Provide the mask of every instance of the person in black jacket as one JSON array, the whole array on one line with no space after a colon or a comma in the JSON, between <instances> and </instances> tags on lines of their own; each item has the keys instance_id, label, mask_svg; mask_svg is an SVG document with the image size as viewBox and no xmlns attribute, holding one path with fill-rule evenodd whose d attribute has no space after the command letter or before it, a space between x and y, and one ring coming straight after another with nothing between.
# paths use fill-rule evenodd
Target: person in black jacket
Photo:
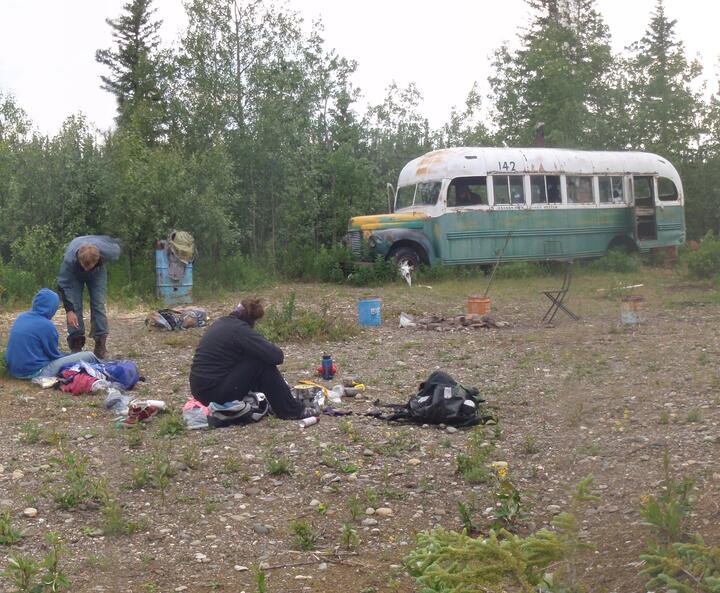
<instances>
[{"instance_id":1,"label":"person in black jacket","mask_svg":"<svg viewBox=\"0 0 720 593\"><path fill-rule=\"evenodd\" d=\"M264 315L264 308L258 299L245 299L230 314L215 321L204 334L195 352L190 373L190 387L195 398L206 406L213 402L220 404L241 399L251 391L264 393L275 415L287 419L297 419L318 414L315 410L306 407L293 397L289 387L277 367L284 361L283 351L254 329L255 322Z\"/></svg>"}]
</instances>

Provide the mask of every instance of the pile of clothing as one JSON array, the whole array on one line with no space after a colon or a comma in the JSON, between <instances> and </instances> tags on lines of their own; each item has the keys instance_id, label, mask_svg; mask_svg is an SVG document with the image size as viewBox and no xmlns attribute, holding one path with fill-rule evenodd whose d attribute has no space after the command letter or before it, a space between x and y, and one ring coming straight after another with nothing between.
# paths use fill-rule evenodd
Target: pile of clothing
<instances>
[{"instance_id":1,"label":"pile of clothing","mask_svg":"<svg viewBox=\"0 0 720 593\"><path fill-rule=\"evenodd\" d=\"M208 313L204 308L198 307L182 307L175 309L163 309L149 314L145 321L147 327L169 331L199 327L205 327L208 323Z\"/></svg>"},{"instance_id":2,"label":"pile of clothing","mask_svg":"<svg viewBox=\"0 0 720 593\"><path fill-rule=\"evenodd\" d=\"M118 360L99 363L88 363L84 362L70 363L62 367L55 378L39 378L32 380L44 387L54 387L68 393L75 395L113 388L124 390L130 390L140 381L144 380L139 371L135 362L128 360Z\"/></svg>"}]
</instances>

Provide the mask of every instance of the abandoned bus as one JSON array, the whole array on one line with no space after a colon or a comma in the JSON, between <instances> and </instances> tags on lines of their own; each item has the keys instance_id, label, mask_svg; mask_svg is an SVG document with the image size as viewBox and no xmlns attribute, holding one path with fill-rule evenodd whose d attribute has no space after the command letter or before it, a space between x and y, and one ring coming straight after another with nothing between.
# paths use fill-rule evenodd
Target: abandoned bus
<instances>
[{"instance_id":1,"label":"abandoned bus","mask_svg":"<svg viewBox=\"0 0 720 593\"><path fill-rule=\"evenodd\" d=\"M654 154L638 152L596 152L564 149L479 147L442 149L430 152L409 162L400 173L390 214L358 216L351 219L346 239L357 256L364 252L374 259L379 255L394 259L402 266L492 263L501 251L503 260L555 260L601 256L616 247L645 252L655 248L681 245L685 238L683 189L677 171L666 159Z\"/></svg>"}]
</instances>

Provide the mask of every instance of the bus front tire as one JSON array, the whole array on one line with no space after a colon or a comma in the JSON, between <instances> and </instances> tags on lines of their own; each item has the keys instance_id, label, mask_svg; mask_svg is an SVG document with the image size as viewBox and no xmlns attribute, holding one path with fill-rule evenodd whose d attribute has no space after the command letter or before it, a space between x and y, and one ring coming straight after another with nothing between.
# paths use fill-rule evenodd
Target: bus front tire
<instances>
[{"instance_id":1,"label":"bus front tire","mask_svg":"<svg viewBox=\"0 0 720 593\"><path fill-rule=\"evenodd\" d=\"M415 272L419 267L422 260L420 256L415 250L410 247L400 247L392 252L390 257L394 260L396 265L399 270L406 266L410 268L410 272Z\"/></svg>"}]
</instances>

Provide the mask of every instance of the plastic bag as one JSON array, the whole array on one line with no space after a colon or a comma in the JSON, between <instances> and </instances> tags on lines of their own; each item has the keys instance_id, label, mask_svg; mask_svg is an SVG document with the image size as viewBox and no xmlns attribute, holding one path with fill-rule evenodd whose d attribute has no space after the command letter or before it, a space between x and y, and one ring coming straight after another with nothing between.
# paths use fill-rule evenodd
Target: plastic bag
<instances>
[{"instance_id":1,"label":"plastic bag","mask_svg":"<svg viewBox=\"0 0 720 593\"><path fill-rule=\"evenodd\" d=\"M416 327L416 323L414 322L413 317L403 312L401 312L400 316L399 325L401 328L412 327Z\"/></svg>"}]
</instances>

